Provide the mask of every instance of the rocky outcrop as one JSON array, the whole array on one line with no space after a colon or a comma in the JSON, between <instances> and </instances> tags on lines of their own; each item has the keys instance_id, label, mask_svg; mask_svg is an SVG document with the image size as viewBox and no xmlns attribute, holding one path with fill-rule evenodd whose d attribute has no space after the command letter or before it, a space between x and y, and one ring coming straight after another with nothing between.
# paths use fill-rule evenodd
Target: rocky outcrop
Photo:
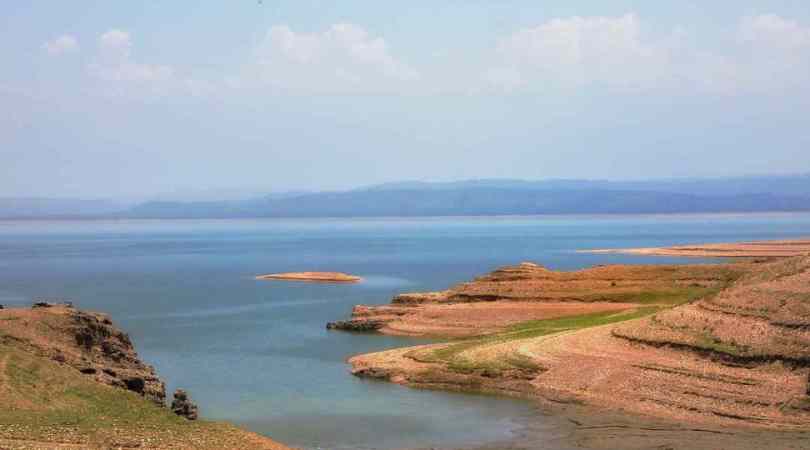
<instances>
[{"instance_id":1,"label":"rocky outcrop","mask_svg":"<svg viewBox=\"0 0 810 450\"><path fill-rule=\"evenodd\" d=\"M70 304L41 301L35 303L32 309L13 308L4 310L4 314L13 316L21 320L8 320L4 325L4 332L27 345L32 351L75 369L99 382L135 392L161 405L165 405L165 386L156 373L153 367L141 361L128 335L115 326L108 315L75 309Z\"/></svg>"},{"instance_id":2,"label":"rocky outcrop","mask_svg":"<svg viewBox=\"0 0 810 450\"><path fill-rule=\"evenodd\" d=\"M385 322L377 320L364 320L361 319L357 320L329 322L325 326L329 330L338 330L358 332L375 332L382 328L385 324Z\"/></svg>"},{"instance_id":3,"label":"rocky outcrop","mask_svg":"<svg viewBox=\"0 0 810 450\"><path fill-rule=\"evenodd\" d=\"M86 373L93 373L100 381L136 392L161 405L165 402L165 385L157 376L153 367L145 364L140 360L128 335L115 327L108 316L103 314L75 311L71 317L73 326L68 331L73 334L77 346L83 350L83 357L79 364L83 366L82 371L91 371Z\"/></svg>"},{"instance_id":4,"label":"rocky outcrop","mask_svg":"<svg viewBox=\"0 0 810 450\"><path fill-rule=\"evenodd\" d=\"M432 303L447 302L450 295L450 291L440 291L438 292L428 292L406 293L397 295L392 299L391 304L396 305L404 306L411 305L416 305L428 303Z\"/></svg>"},{"instance_id":5,"label":"rocky outcrop","mask_svg":"<svg viewBox=\"0 0 810 450\"><path fill-rule=\"evenodd\" d=\"M49 301L41 300L33 303L32 305L32 309L39 308L48 308L61 306L71 308L73 307L73 303L68 301Z\"/></svg>"},{"instance_id":6,"label":"rocky outcrop","mask_svg":"<svg viewBox=\"0 0 810 450\"><path fill-rule=\"evenodd\" d=\"M171 409L174 413L189 420L197 420L198 416L198 408L196 404L190 400L186 391L182 389L177 389L174 393Z\"/></svg>"}]
</instances>

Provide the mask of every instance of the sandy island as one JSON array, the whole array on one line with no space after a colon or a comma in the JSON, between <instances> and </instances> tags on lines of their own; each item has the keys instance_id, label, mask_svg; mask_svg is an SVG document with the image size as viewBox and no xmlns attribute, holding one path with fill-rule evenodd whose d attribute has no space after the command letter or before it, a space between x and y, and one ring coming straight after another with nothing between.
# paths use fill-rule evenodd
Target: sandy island
<instances>
[{"instance_id":1,"label":"sandy island","mask_svg":"<svg viewBox=\"0 0 810 450\"><path fill-rule=\"evenodd\" d=\"M296 281L315 282L338 283L356 283L362 281L361 277L338 272L290 272L288 273L283 273L260 275L254 278L258 280L277 280Z\"/></svg>"},{"instance_id":2,"label":"sandy island","mask_svg":"<svg viewBox=\"0 0 810 450\"><path fill-rule=\"evenodd\" d=\"M810 254L810 239L801 239L799 240L780 240L751 242L704 244L664 247L637 248L619 249L597 249L580 251L581 253L628 254L655 256L696 257L785 257L805 255Z\"/></svg>"}]
</instances>

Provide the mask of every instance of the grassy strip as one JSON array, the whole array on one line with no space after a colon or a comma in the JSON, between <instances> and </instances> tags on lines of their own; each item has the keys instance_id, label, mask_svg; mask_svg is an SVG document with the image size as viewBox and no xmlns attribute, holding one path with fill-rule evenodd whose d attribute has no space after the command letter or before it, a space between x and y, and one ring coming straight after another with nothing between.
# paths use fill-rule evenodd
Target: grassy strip
<instances>
[{"instance_id":1,"label":"grassy strip","mask_svg":"<svg viewBox=\"0 0 810 450\"><path fill-rule=\"evenodd\" d=\"M503 332L475 339L452 344L433 350L410 352L407 356L419 362L446 364L450 370L460 373L480 372L485 375L496 376L506 370L514 370L526 372L538 371L540 367L524 355L509 355L497 361L474 361L460 355L466 351L480 346L500 344L514 340L528 339L563 332L576 330L636 319L650 315L664 308L660 306L646 306L617 312L613 311L593 313L560 318L529 321L514 325Z\"/></svg>"},{"instance_id":2,"label":"grassy strip","mask_svg":"<svg viewBox=\"0 0 810 450\"><path fill-rule=\"evenodd\" d=\"M204 421L188 421L132 392L100 384L73 369L0 342L0 438L16 440L75 443L91 448L145 447L152 448L196 448L200 449L237 448L229 440L239 440L242 432L227 424ZM243 448L255 448L257 446L245 444Z\"/></svg>"},{"instance_id":3,"label":"grassy strip","mask_svg":"<svg viewBox=\"0 0 810 450\"><path fill-rule=\"evenodd\" d=\"M462 341L431 350L416 350L405 355L419 362L443 364L451 371L464 374L477 373L486 376L499 376L505 371L514 371L532 373L542 369L527 356L515 354L504 355L495 360L475 361L462 355L463 353L481 346L494 345L516 340L535 338L556 333L572 331L636 319L652 315L661 310L717 295L742 275L741 271L722 269L717 274L719 285L711 287L697 284L677 286L655 290L648 289L637 292L617 292L583 295L584 301L597 302L631 303L639 306L617 312L613 311L599 312L552 319L536 320L524 322L514 325L499 333Z\"/></svg>"},{"instance_id":4,"label":"grassy strip","mask_svg":"<svg viewBox=\"0 0 810 450\"><path fill-rule=\"evenodd\" d=\"M638 292L629 292L598 294L587 295L583 297L586 302L595 302L599 301L617 303L631 303L643 305L660 305L675 306L713 295L721 291L726 286L717 288L698 286L687 286L687 287L653 291L649 290Z\"/></svg>"}]
</instances>

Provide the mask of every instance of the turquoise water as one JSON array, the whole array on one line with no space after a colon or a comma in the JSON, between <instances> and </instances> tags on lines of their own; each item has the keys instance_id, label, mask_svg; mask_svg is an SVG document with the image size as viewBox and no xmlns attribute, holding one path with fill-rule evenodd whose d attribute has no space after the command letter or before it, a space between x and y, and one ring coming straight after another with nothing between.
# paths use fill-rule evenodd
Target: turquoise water
<instances>
[{"instance_id":1,"label":"turquoise water","mask_svg":"<svg viewBox=\"0 0 810 450\"><path fill-rule=\"evenodd\" d=\"M326 332L324 322L347 317L354 304L383 304L398 292L442 289L505 264L531 260L556 269L575 269L594 264L625 262L671 262L679 259L575 253L577 249L645 246L810 236L810 214L764 214L760 215L627 216L322 220L101 221L0 222L0 304L23 305L38 297L72 299L79 307L109 312L130 333L142 357L154 365L172 390L178 386L189 390L206 418L229 420L288 443L307 448L391 448L462 445L506 438L517 425L515 418L531 414L532 406L526 402L492 397L422 391L352 377L344 360L350 355L421 342L409 339ZM337 270L364 276L367 281L356 286L254 281L254 274L304 270Z\"/></svg>"}]
</instances>

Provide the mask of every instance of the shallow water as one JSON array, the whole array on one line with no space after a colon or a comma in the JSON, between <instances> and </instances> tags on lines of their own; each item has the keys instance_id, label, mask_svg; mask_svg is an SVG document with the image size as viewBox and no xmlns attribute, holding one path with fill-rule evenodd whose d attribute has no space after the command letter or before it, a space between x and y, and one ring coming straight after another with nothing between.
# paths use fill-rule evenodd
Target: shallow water
<instances>
[{"instance_id":1,"label":"shallow water","mask_svg":"<svg viewBox=\"0 0 810 450\"><path fill-rule=\"evenodd\" d=\"M555 269L575 269L594 264L624 262L670 262L684 259L576 253L577 249L646 246L810 236L810 214L761 214L753 215L614 216L320 220L96 221L0 221L0 305L28 304L35 298L72 299L79 307L109 312L131 335L144 359L154 364L171 389L182 386L191 392L206 418L229 420L293 445L309 448L389 448L460 445L503 439L532 408L527 402L491 397L415 390L349 376L345 360L349 355L423 342L419 340L325 331L324 322L347 317L353 304L386 304L394 294L405 291L442 289L505 264L532 260ZM255 274L303 270L348 272L367 278L361 285L335 285L253 280Z\"/></svg>"}]
</instances>

